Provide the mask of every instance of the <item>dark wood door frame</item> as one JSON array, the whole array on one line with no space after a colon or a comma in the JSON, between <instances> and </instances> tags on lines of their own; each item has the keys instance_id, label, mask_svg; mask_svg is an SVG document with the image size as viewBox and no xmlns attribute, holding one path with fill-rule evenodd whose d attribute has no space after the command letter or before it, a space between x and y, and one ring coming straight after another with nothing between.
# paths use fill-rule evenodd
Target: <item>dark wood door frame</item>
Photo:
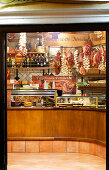
<instances>
[{"instance_id":1,"label":"dark wood door frame","mask_svg":"<svg viewBox=\"0 0 109 170\"><path fill-rule=\"evenodd\" d=\"M107 147L106 154L106 163L108 168L109 166L109 122L109 23L89 23L85 24L81 23L82 24L53 24L29 25L4 25L0 26L0 170L7 170L7 82L6 63L6 33L11 32L55 32L62 32L67 31L65 32L86 31L105 31L107 32L106 41L106 46L107 50L106 55L107 59L106 62L107 68L106 72L107 74L106 78L107 82L106 95L107 93L106 100L107 98L106 105L107 103L106 116L106 132L107 130L106 139L106 149Z\"/></svg>"}]
</instances>

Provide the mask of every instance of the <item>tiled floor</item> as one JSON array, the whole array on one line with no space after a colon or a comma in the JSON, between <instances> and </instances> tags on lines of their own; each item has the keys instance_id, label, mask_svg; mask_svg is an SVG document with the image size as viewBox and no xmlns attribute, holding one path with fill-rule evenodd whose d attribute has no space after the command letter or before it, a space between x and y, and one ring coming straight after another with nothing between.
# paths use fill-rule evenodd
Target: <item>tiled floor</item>
<instances>
[{"instance_id":1,"label":"tiled floor","mask_svg":"<svg viewBox=\"0 0 109 170\"><path fill-rule=\"evenodd\" d=\"M105 159L95 156L86 154L74 153L8 153L8 170L106 170L106 164Z\"/></svg>"}]
</instances>

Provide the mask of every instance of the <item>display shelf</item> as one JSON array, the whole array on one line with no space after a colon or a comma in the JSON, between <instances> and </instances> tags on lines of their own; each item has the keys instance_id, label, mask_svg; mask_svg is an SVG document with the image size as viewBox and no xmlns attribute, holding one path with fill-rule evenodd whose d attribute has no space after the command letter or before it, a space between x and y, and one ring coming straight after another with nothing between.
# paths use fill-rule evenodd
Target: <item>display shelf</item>
<instances>
[{"instance_id":1,"label":"display shelf","mask_svg":"<svg viewBox=\"0 0 109 170\"><path fill-rule=\"evenodd\" d=\"M106 74L85 74L87 75L78 74L78 77L106 77Z\"/></svg>"},{"instance_id":2,"label":"display shelf","mask_svg":"<svg viewBox=\"0 0 109 170\"><path fill-rule=\"evenodd\" d=\"M8 52L7 55L15 55L17 53L13 52Z\"/></svg>"},{"instance_id":3,"label":"display shelf","mask_svg":"<svg viewBox=\"0 0 109 170\"><path fill-rule=\"evenodd\" d=\"M45 54L45 52L27 52L27 54Z\"/></svg>"},{"instance_id":4,"label":"display shelf","mask_svg":"<svg viewBox=\"0 0 109 170\"><path fill-rule=\"evenodd\" d=\"M45 54L45 52L27 52L27 54ZM7 55L11 54L15 55L17 52L8 52Z\"/></svg>"},{"instance_id":5,"label":"display shelf","mask_svg":"<svg viewBox=\"0 0 109 170\"><path fill-rule=\"evenodd\" d=\"M19 42L19 39L14 38L16 39L14 39L8 38L8 41L11 42Z\"/></svg>"},{"instance_id":6,"label":"display shelf","mask_svg":"<svg viewBox=\"0 0 109 170\"><path fill-rule=\"evenodd\" d=\"M78 90L106 90L106 87L97 87L85 86L82 87L83 86L79 87L81 86L78 86Z\"/></svg>"},{"instance_id":7,"label":"display shelf","mask_svg":"<svg viewBox=\"0 0 109 170\"><path fill-rule=\"evenodd\" d=\"M24 69L31 70L29 69L33 70L31 69L38 70L46 70L55 69L55 67L9 67L7 68L12 70L17 69Z\"/></svg>"}]
</instances>

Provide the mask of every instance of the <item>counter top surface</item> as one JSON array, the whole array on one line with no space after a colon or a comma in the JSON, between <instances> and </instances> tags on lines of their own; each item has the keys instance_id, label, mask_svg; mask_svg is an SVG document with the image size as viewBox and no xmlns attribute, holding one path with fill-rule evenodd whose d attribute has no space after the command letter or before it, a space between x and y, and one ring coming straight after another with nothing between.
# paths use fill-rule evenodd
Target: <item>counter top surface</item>
<instances>
[{"instance_id":1,"label":"counter top surface","mask_svg":"<svg viewBox=\"0 0 109 170\"><path fill-rule=\"evenodd\" d=\"M8 110L82 110L93 111L97 111L106 112L106 109L100 108L95 108L81 107L66 107L68 108L64 107L60 108L56 107L8 107Z\"/></svg>"}]
</instances>

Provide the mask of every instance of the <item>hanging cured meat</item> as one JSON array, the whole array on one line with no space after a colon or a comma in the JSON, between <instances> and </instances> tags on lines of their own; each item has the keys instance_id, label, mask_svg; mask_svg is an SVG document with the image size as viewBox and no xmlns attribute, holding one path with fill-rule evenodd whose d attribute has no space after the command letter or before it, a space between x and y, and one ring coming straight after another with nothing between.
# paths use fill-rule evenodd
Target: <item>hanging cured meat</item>
<instances>
[{"instance_id":1,"label":"hanging cured meat","mask_svg":"<svg viewBox=\"0 0 109 170\"><path fill-rule=\"evenodd\" d=\"M85 75L86 73L86 71L84 67L82 65L80 68L80 74Z\"/></svg>"},{"instance_id":2,"label":"hanging cured meat","mask_svg":"<svg viewBox=\"0 0 109 170\"><path fill-rule=\"evenodd\" d=\"M67 64L71 69L75 64L74 57L75 56L71 53L69 57L66 58L67 62Z\"/></svg>"},{"instance_id":3,"label":"hanging cured meat","mask_svg":"<svg viewBox=\"0 0 109 170\"><path fill-rule=\"evenodd\" d=\"M78 57L78 62L83 62L83 58L84 54L81 50Z\"/></svg>"},{"instance_id":4,"label":"hanging cured meat","mask_svg":"<svg viewBox=\"0 0 109 170\"><path fill-rule=\"evenodd\" d=\"M102 55L99 55L99 63L98 67L101 71L105 71L106 67L105 53L104 48L102 46L99 50L99 53Z\"/></svg>"},{"instance_id":5,"label":"hanging cured meat","mask_svg":"<svg viewBox=\"0 0 109 170\"><path fill-rule=\"evenodd\" d=\"M91 40L87 40L89 41L85 44L84 49L83 65L85 70L86 70L87 72L90 67L90 56L92 47L92 43Z\"/></svg>"},{"instance_id":6,"label":"hanging cured meat","mask_svg":"<svg viewBox=\"0 0 109 170\"><path fill-rule=\"evenodd\" d=\"M61 69L61 54L58 50L58 52L55 57L54 63L55 69L55 74L58 75L60 73Z\"/></svg>"},{"instance_id":7,"label":"hanging cured meat","mask_svg":"<svg viewBox=\"0 0 109 170\"><path fill-rule=\"evenodd\" d=\"M95 54L96 54L96 50L95 49L91 52L90 59L90 67L93 68L94 66L94 62L93 62Z\"/></svg>"},{"instance_id":8,"label":"hanging cured meat","mask_svg":"<svg viewBox=\"0 0 109 170\"><path fill-rule=\"evenodd\" d=\"M103 64L107 63L106 62L106 50L104 50L103 55L104 57Z\"/></svg>"},{"instance_id":9,"label":"hanging cured meat","mask_svg":"<svg viewBox=\"0 0 109 170\"><path fill-rule=\"evenodd\" d=\"M92 44L91 40L88 40L87 44L86 42L84 49L85 47L84 55L88 56L87 55L89 56L90 53L92 48Z\"/></svg>"}]
</instances>

